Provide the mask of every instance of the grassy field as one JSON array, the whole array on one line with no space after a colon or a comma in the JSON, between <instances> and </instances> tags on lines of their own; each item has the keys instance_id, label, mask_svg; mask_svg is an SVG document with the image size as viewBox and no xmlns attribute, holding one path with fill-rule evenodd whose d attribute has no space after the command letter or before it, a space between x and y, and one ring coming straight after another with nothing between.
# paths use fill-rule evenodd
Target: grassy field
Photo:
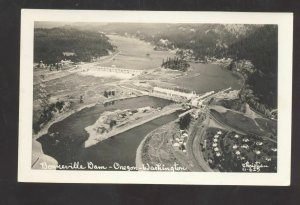
<instances>
[{"instance_id":1,"label":"grassy field","mask_svg":"<svg viewBox=\"0 0 300 205\"><path fill-rule=\"evenodd\" d=\"M72 104L71 108L76 109L86 105L92 104L103 101L106 99L103 95L105 89L110 88L114 88L114 86L104 85L107 83L112 83L116 81L116 79L104 78L100 78L92 76L85 76L79 75L75 73L67 75L63 72L61 72L61 77L55 76L58 78L51 78L59 73L55 74L53 70L50 77L46 75L44 84L47 94L50 95L49 104L54 103L58 101L62 101L67 102ZM40 72L35 72L35 83L33 87L33 101L34 99L33 108L33 123L37 122L40 117L42 109L40 106L41 105L39 101L40 100L41 90L40 82L39 78ZM80 97L81 95L84 101L80 102Z\"/></svg>"},{"instance_id":2,"label":"grassy field","mask_svg":"<svg viewBox=\"0 0 300 205\"><path fill-rule=\"evenodd\" d=\"M212 115L219 121L235 129L242 131L242 132L251 133L258 135L263 135L267 133L265 132L260 130L260 126L259 128L252 119L241 114L230 111L226 111L226 112L221 114L215 110L214 109L210 109Z\"/></svg>"},{"instance_id":3,"label":"grassy field","mask_svg":"<svg viewBox=\"0 0 300 205\"><path fill-rule=\"evenodd\" d=\"M256 118L255 120L259 125L259 126L265 130L270 132L275 135L277 135L277 123L276 121L260 118Z\"/></svg>"},{"instance_id":4,"label":"grassy field","mask_svg":"<svg viewBox=\"0 0 300 205\"><path fill-rule=\"evenodd\" d=\"M85 76L79 75L75 73L70 75L55 79L47 81L44 83L47 91L51 96L62 97L69 95L70 98L79 98L80 95L91 97L95 96L98 94L102 93L106 86L103 84L113 82L117 79L99 78L92 76ZM38 85L34 85L34 99L35 101L38 97L39 92L38 91Z\"/></svg>"},{"instance_id":5,"label":"grassy field","mask_svg":"<svg viewBox=\"0 0 300 205\"><path fill-rule=\"evenodd\" d=\"M110 66L114 65L117 67L121 67L130 69L134 69L145 70L155 68L161 66L163 60L174 55L167 51L155 51L152 45L134 38L129 38L116 35L108 35L113 45L117 46L117 48L120 53L114 57L111 61L107 61L103 63L99 63L99 65L106 66Z\"/></svg>"}]
</instances>

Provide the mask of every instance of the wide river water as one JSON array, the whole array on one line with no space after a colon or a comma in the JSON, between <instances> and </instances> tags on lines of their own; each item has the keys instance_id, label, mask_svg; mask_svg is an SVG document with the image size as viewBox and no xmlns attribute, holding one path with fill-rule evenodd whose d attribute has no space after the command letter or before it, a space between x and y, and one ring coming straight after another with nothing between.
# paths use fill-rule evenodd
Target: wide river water
<instances>
[{"instance_id":1,"label":"wide river water","mask_svg":"<svg viewBox=\"0 0 300 205\"><path fill-rule=\"evenodd\" d=\"M98 104L92 107L83 109L80 111L71 115L63 120L52 125L49 129L47 134L40 137L38 140L42 145L44 153L53 157L61 164L67 164L71 162L92 162L101 165L108 165L112 162L116 162L128 165L134 165L136 148L146 134L160 126L177 118L178 113L175 113L161 117L117 135L103 141L95 145L88 148L83 147L84 141L88 138L88 134L84 128L95 123L95 122L104 111L110 111L118 109L132 109L146 106L159 107L163 107L171 103L171 101L149 96L144 96L140 97L132 98L117 101L109 105Z\"/></svg>"},{"instance_id":2,"label":"wide river water","mask_svg":"<svg viewBox=\"0 0 300 205\"><path fill-rule=\"evenodd\" d=\"M190 90L194 90L197 94L201 94L206 92L213 91L217 92L225 88L232 87L232 89L239 89L241 86L241 79L228 70L224 69L219 66L215 64L189 63L192 69L186 73L186 75L176 79L171 79L167 82L175 84L181 87L184 87Z\"/></svg>"}]
</instances>

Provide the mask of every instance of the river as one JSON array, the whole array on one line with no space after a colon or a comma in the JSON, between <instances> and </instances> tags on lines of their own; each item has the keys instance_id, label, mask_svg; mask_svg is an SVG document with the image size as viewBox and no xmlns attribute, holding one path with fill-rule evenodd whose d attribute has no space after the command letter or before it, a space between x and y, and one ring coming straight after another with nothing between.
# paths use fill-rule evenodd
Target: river
<instances>
[{"instance_id":1,"label":"river","mask_svg":"<svg viewBox=\"0 0 300 205\"><path fill-rule=\"evenodd\" d=\"M188 89L193 90L198 94L206 92L213 91L217 92L225 88L232 87L232 89L240 89L242 82L238 76L233 75L233 73L228 70L221 68L219 65L213 64L191 63L190 64L192 69L186 73L186 75L176 79L172 79L167 82L169 82Z\"/></svg>"},{"instance_id":2,"label":"river","mask_svg":"<svg viewBox=\"0 0 300 205\"><path fill-rule=\"evenodd\" d=\"M76 161L86 161L84 160L100 163L108 163L113 159L121 163L134 164L135 152L137 147L145 135L159 126L164 124L172 120L176 119L177 115L176 113L158 118L149 122L108 139L89 148L83 148L84 141L88 138L88 134L84 128L95 123L95 122L104 111L110 111L118 109L132 109L146 106L159 107L163 107L171 103L171 101L154 97L146 96L131 98L117 101L106 106L102 104L98 104L92 107L83 109L80 111L71 115L63 120L52 125L49 129L47 134L40 137L38 140L42 145L44 153L55 158L59 164L65 164Z\"/></svg>"}]
</instances>

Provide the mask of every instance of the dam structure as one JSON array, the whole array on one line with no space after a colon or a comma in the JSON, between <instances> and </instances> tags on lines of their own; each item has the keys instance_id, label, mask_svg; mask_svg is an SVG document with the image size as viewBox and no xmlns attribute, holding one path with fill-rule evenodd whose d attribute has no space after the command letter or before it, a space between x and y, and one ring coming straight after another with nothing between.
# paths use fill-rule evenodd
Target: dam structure
<instances>
[{"instance_id":1,"label":"dam structure","mask_svg":"<svg viewBox=\"0 0 300 205\"><path fill-rule=\"evenodd\" d=\"M124 68L120 68L113 66L112 67L98 66L99 71L108 72L114 73L127 74L134 76L142 74L144 72L143 70L131 69Z\"/></svg>"},{"instance_id":2,"label":"dam structure","mask_svg":"<svg viewBox=\"0 0 300 205\"><path fill-rule=\"evenodd\" d=\"M190 91L177 88L172 88L162 87L156 86L155 88L154 86L151 92L149 92L150 97L151 96L167 99L170 100L177 102L182 102L190 100L198 95L193 91Z\"/></svg>"}]
</instances>

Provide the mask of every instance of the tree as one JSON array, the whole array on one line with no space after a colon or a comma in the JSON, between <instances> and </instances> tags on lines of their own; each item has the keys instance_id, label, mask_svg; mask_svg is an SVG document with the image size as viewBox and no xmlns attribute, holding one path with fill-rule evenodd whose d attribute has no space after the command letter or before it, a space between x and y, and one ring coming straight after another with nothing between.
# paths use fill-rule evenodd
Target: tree
<instances>
[{"instance_id":1,"label":"tree","mask_svg":"<svg viewBox=\"0 0 300 205\"><path fill-rule=\"evenodd\" d=\"M49 105L49 100L51 96L47 91L45 88L46 87L44 83L45 81L44 77L43 75L39 76L41 77L41 83L39 85L38 90L39 94L38 96L39 96L38 100L40 103L41 108L43 109L48 107Z\"/></svg>"},{"instance_id":2,"label":"tree","mask_svg":"<svg viewBox=\"0 0 300 205\"><path fill-rule=\"evenodd\" d=\"M108 96L108 93L105 89L104 94L104 95L107 99Z\"/></svg>"},{"instance_id":3,"label":"tree","mask_svg":"<svg viewBox=\"0 0 300 205\"><path fill-rule=\"evenodd\" d=\"M115 120L111 120L110 123L110 128L112 128L116 125L116 121Z\"/></svg>"},{"instance_id":4,"label":"tree","mask_svg":"<svg viewBox=\"0 0 300 205\"><path fill-rule=\"evenodd\" d=\"M187 61L183 59L179 59L178 57L170 58L168 57L166 61L163 60L163 62L161 66L165 68L167 68L175 70L186 71L189 66L190 66Z\"/></svg>"},{"instance_id":5,"label":"tree","mask_svg":"<svg viewBox=\"0 0 300 205\"><path fill-rule=\"evenodd\" d=\"M187 129L191 121L191 116L189 113L185 115L181 118L180 119L179 121L180 129L185 130L183 129Z\"/></svg>"},{"instance_id":6,"label":"tree","mask_svg":"<svg viewBox=\"0 0 300 205\"><path fill-rule=\"evenodd\" d=\"M37 62L42 61L49 65L50 64L54 64L64 59L71 60L74 62L85 61L89 61L93 59L102 56L107 55L109 50L115 50L111 44L108 39L105 35L99 35L99 33L95 31L83 31L71 28L54 28L48 29L42 28L38 28L34 30L34 61ZM76 55L65 56L62 52L72 52Z\"/></svg>"}]
</instances>

